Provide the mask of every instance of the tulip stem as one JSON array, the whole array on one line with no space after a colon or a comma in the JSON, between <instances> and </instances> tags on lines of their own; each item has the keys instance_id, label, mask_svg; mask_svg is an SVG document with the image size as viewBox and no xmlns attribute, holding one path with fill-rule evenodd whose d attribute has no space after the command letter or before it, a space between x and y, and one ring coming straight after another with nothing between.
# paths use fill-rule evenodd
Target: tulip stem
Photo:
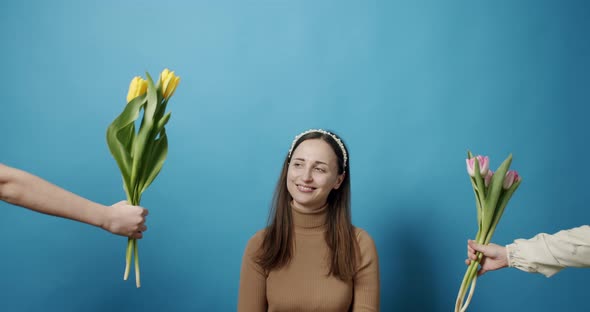
<instances>
[{"instance_id":1,"label":"tulip stem","mask_svg":"<svg viewBox=\"0 0 590 312\"><path fill-rule=\"evenodd\" d=\"M140 278L139 258L138 253L138 241L135 239L133 239L134 243L134 247L135 267L135 271L136 283L136 287L139 288L141 287Z\"/></svg>"},{"instance_id":2,"label":"tulip stem","mask_svg":"<svg viewBox=\"0 0 590 312\"><path fill-rule=\"evenodd\" d=\"M131 238L128 238L128 241L126 251L126 265L124 273L124 280L127 280L129 275L130 270L130 266L132 254L133 243Z\"/></svg>"},{"instance_id":3,"label":"tulip stem","mask_svg":"<svg viewBox=\"0 0 590 312\"><path fill-rule=\"evenodd\" d=\"M476 284L477 279L477 275L476 274L471 283L471 285L468 297L463 306L462 307L460 312L465 312L470 303L471 299L473 295Z\"/></svg>"},{"instance_id":4,"label":"tulip stem","mask_svg":"<svg viewBox=\"0 0 590 312\"><path fill-rule=\"evenodd\" d=\"M473 272L477 272L478 267L481 260L481 253L477 252L476 254L477 258L476 260L472 261L466 271L463 279L461 285L457 298L455 308L455 312L460 312L463 307L463 302L468 288L471 284L471 288L470 292L472 292L475 286L471 282L473 278ZM479 243L484 235L480 228L475 236L475 241Z\"/></svg>"},{"instance_id":5,"label":"tulip stem","mask_svg":"<svg viewBox=\"0 0 590 312\"><path fill-rule=\"evenodd\" d=\"M459 293L456 301L455 312L460 312L465 311L470 301L475 288L475 284L473 281L477 271L479 265L481 260L481 253L477 252L478 260L473 260L466 271L463 281L461 285ZM463 303L468 289L470 286L470 295L465 303Z\"/></svg>"}]
</instances>

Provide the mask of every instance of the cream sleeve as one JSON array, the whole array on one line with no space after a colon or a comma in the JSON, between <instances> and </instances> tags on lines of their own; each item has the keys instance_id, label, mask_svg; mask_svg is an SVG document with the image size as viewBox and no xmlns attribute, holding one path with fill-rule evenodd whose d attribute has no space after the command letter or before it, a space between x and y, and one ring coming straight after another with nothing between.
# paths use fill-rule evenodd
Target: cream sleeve
<instances>
[{"instance_id":1,"label":"cream sleeve","mask_svg":"<svg viewBox=\"0 0 590 312\"><path fill-rule=\"evenodd\" d=\"M552 235L544 233L541 233L530 239L517 239L513 243L506 246L509 266L528 272L537 272L550 277L566 267L590 267L590 226L585 225L580 227L567 230L563 230Z\"/></svg>"}]
</instances>

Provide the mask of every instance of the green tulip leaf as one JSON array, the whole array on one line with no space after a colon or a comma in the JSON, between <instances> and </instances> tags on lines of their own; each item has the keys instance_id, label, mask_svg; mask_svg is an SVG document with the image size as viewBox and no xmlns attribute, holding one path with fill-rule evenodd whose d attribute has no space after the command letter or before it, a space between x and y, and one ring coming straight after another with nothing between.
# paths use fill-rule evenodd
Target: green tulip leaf
<instances>
[{"instance_id":1,"label":"green tulip leaf","mask_svg":"<svg viewBox=\"0 0 590 312\"><path fill-rule=\"evenodd\" d=\"M503 182L512 160L512 155L510 154L495 172L491 179L489 189L489 193L485 201L484 213L488 216L484 220L484 225L485 231L487 231L493 220L494 215L496 208L497 203L503 189Z\"/></svg>"},{"instance_id":2,"label":"green tulip leaf","mask_svg":"<svg viewBox=\"0 0 590 312\"><path fill-rule=\"evenodd\" d=\"M168 145L167 136L165 132L165 127L159 134L159 138L153 142L151 151L149 155L148 162L151 166L147 172L145 181L143 181L141 188L141 192L145 191L158 175L164 163L167 156L168 149Z\"/></svg>"},{"instance_id":3,"label":"green tulip leaf","mask_svg":"<svg viewBox=\"0 0 590 312\"><path fill-rule=\"evenodd\" d=\"M147 121L153 121L154 119L154 115L159 102L158 101L157 90L150 75L146 72L148 86L147 91L147 103L144 114L144 119Z\"/></svg>"},{"instance_id":4,"label":"green tulip leaf","mask_svg":"<svg viewBox=\"0 0 590 312\"><path fill-rule=\"evenodd\" d=\"M134 126L133 125L139 115L139 111L145 102L146 98L145 96L139 96L128 103L124 110L113 122L107 129L106 137L110 152L117 163L122 174L127 190L131 189L130 179L132 163L132 155L129 148L132 140Z\"/></svg>"}]
</instances>

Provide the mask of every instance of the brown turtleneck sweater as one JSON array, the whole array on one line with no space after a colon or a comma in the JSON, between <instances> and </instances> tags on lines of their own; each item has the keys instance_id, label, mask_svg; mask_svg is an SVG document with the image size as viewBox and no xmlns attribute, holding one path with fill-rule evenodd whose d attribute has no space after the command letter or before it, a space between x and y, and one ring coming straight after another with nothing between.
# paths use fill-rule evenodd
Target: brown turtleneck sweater
<instances>
[{"instance_id":1,"label":"brown turtleneck sweater","mask_svg":"<svg viewBox=\"0 0 590 312\"><path fill-rule=\"evenodd\" d=\"M311 213L306 213L293 208L293 220L295 227L295 252L289 264L281 269L271 271L267 274L256 262L256 254L262 243L264 230L258 232L249 240L243 257L240 281L238 307L238 312L289 311L317 311L328 312L333 311L344 312L379 311L379 272L377 251L374 242L367 232L355 227L355 233L360 249L360 261L357 265L356 273L352 281L345 282L333 276L328 276L330 253L325 240L327 209Z\"/></svg>"}]
</instances>

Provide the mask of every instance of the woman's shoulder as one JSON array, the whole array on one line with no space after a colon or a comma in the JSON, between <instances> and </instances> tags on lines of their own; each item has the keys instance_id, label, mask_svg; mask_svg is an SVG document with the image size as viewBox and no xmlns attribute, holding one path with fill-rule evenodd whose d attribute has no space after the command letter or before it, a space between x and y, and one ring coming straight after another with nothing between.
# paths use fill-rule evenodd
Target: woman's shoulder
<instances>
[{"instance_id":1,"label":"woman's shoulder","mask_svg":"<svg viewBox=\"0 0 590 312\"><path fill-rule=\"evenodd\" d=\"M262 244L266 231L266 229L261 229L254 233L249 239L246 246L246 249L254 250L258 250Z\"/></svg>"},{"instance_id":2,"label":"woman's shoulder","mask_svg":"<svg viewBox=\"0 0 590 312\"><path fill-rule=\"evenodd\" d=\"M367 274L367 272L378 272L378 266L379 261L378 256L377 249L374 241L367 231L360 228L354 227L354 231L356 240L358 244L358 248L357 261L356 266L357 276Z\"/></svg>"},{"instance_id":3,"label":"woman's shoulder","mask_svg":"<svg viewBox=\"0 0 590 312\"><path fill-rule=\"evenodd\" d=\"M366 243L374 243L372 238L367 231L361 228L354 226L354 231L355 237L356 239L359 244L363 242Z\"/></svg>"},{"instance_id":4,"label":"woman's shoulder","mask_svg":"<svg viewBox=\"0 0 590 312\"><path fill-rule=\"evenodd\" d=\"M361 228L354 227L354 232L355 236L362 258L377 258L377 250L376 245L373 239L368 232Z\"/></svg>"}]
</instances>

